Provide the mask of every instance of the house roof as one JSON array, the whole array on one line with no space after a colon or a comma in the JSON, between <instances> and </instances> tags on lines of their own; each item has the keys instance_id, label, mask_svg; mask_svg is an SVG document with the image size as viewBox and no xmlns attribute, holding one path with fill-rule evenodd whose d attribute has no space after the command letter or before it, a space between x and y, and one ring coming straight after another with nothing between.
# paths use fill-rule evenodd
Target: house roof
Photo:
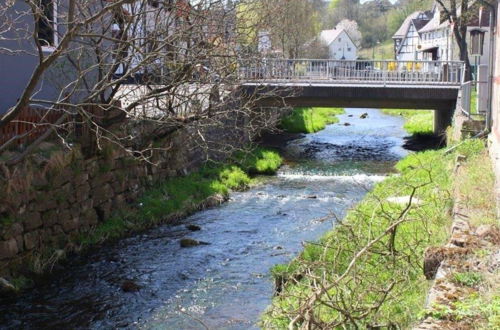
<instances>
[{"instance_id":1,"label":"house roof","mask_svg":"<svg viewBox=\"0 0 500 330\"><path fill-rule=\"evenodd\" d=\"M406 35L411 25L412 21L416 19L423 12L419 11L416 11L408 16L400 27L393 36L393 39L397 39L404 38Z\"/></svg>"},{"instance_id":2,"label":"house roof","mask_svg":"<svg viewBox=\"0 0 500 330\"><path fill-rule=\"evenodd\" d=\"M417 32L422 33L437 30L441 28L448 27L449 23L446 19L445 21L441 23L441 16L438 11L438 13L425 25Z\"/></svg>"},{"instance_id":3,"label":"house roof","mask_svg":"<svg viewBox=\"0 0 500 330\"><path fill-rule=\"evenodd\" d=\"M344 32L344 29L332 29L330 30L325 30L321 31L320 36L321 41L323 41L326 45L330 45L333 41L337 39L342 32Z\"/></svg>"}]
</instances>

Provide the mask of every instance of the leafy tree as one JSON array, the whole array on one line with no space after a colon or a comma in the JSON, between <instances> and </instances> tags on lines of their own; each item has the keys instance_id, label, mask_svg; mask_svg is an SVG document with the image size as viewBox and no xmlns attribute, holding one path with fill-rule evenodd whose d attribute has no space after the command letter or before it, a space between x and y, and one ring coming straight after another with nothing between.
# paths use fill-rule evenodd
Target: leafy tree
<instances>
[{"instance_id":1,"label":"leafy tree","mask_svg":"<svg viewBox=\"0 0 500 330\"><path fill-rule=\"evenodd\" d=\"M337 24L336 29L341 29L345 30L357 47L360 45L362 39L362 35L360 31L359 30L358 22L345 19L343 20Z\"/></svg>"},{"instance_id":2,"label":"leafy tree","mask_svg":"<svg viewBox=\"0 0 500 330\"><path fill-rule=\"evenodd\" d=\"M285 57L292 58L297 58L302 56L304 52L304 45L314 39L319 32L321 26L318 12L315 8L314 1L304 0L263 0L259 2L259 15L262 29L269 31L274 46L281 48Z\"/></svg>"}]
</instances>

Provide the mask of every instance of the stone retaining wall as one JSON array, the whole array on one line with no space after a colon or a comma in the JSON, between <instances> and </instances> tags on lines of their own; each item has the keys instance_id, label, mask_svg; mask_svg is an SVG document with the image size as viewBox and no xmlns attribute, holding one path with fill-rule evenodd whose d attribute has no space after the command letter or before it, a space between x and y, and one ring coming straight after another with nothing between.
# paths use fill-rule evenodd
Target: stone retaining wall
<instances>
[{"instance_id":1,"label":"stone retaining wall","mask_svg":"<svg viewBox=\"0 0 500 330\"><path fill-rule=\"evenodd\" d=\"M71 243L76 236L85 234L93 227L109 218L114 211L131 204L152 184L174 176L185 175L197 169L208 158L224 158L224 153L217 154L209 150L220 150L223 145L237 147L248 143L252 137L243 128L246 121L236 120L226 127L212 127L205 132L203 141L193 141L192 135L184 129L161 143L168 150L159 152L151 159L156 165L138 161L128 155L123 151L108 146L100 155L90 159L84 159L79 152L55 152L50 158L36 164L36 154L30 161L12 168L0 167L0 171L7 180L0 180L0 268L0 277L9 277L15 275L19 269L26 269L35 256L47 250L71 249ZM216 144L217 148L211 148L210 143Z\"/></svg>"}]
</instances>

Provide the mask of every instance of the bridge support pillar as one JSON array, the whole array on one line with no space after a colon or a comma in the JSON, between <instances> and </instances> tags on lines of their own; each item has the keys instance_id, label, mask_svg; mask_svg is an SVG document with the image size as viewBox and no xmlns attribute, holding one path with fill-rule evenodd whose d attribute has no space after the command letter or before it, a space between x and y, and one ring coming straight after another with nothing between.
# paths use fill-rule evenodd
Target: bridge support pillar
<instances>
[{"instance_id":1,"label":"bridge support pillar","mask_svg":"<svg viewBox=\"0 0 500 330\"><path fill-rule=\"evenodd\" d=\"M434 111L435 115L434 116L434 134L440 136L444 136L446 133L446 129L453 124L452 123L452 122L454 110L445 108L446 109L438 109Z\"/></svg>"}]
</instances>

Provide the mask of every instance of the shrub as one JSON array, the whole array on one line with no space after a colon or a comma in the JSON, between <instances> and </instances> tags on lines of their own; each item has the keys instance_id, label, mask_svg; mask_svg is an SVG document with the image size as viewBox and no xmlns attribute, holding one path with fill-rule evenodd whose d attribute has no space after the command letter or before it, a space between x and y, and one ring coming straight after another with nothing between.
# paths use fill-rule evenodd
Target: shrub
<instances>
[{"instance_id":1,"label":"shrub","mask_svg":"<svg viewBox=\"0 0 500 330\"><path fill-rule=\"evenodd\" d=\"M338 122L336 115L344 113L344 109L338 108L295 108L291 114L283 119L281 123L281 128L286 131L292 133L313 133L322 130L329 124L333 124Z\"/></svg>"}]
</instances>

